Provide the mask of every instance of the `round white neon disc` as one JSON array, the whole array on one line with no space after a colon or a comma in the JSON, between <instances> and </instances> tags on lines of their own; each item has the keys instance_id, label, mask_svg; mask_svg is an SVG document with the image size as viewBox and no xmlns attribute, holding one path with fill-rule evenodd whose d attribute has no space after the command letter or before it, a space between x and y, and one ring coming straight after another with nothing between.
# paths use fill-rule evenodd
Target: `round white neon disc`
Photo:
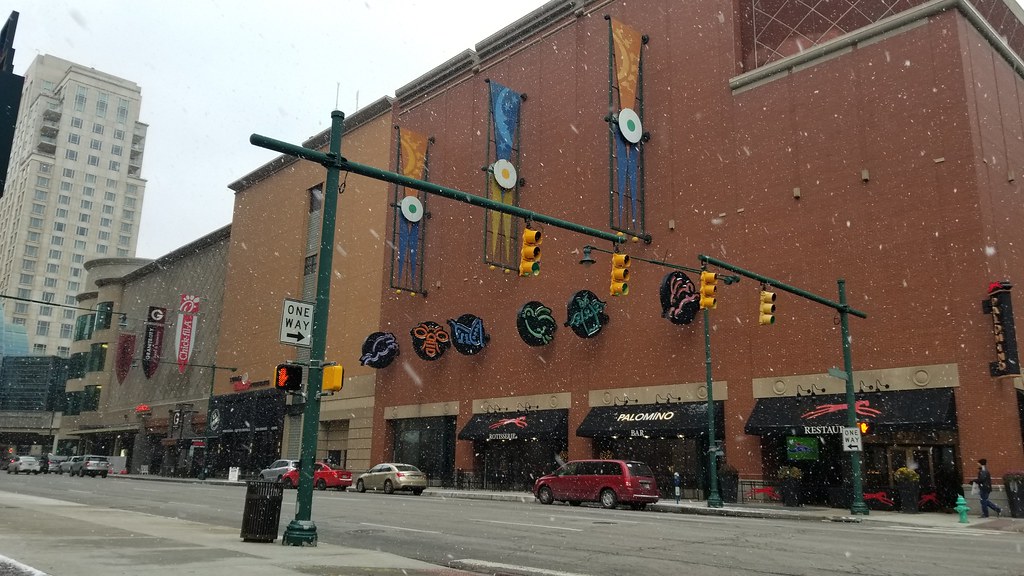
<instances>
[{"instance_id":1,"label":"round white neon disc","mask_svg":"<svg viewBox=\"0 0 1024 576\"><path fill-rule=\"evenodd\" d=\"M421 220L423 216L423 206L420 200L414 196L406 196L400 203L402 213L405 219L411 222L417 222Z\"/></svg>"},{"instance_id":2,"label":"round white neon disc","mask_svg":"<svg viewBox=\"0 0 1024 576\"><path fill-rule=\"evenodd\" d=\"M492 172L497 183L504 189L511 189L515 187L517 180L517 173L515 168L509 160L502 159L496 161L492 166Z\"/></svg>"},{"instance_id":3,"label":"round white neon disc","mask_svg":"<svg viewBox=\"0 0 1024 576\"><path fill-rule=\"evenodd\" d=\"M618 115L618 125L622 134L626 140L634 144L640 142L643 134L642 122L636 112L628 108L623 108Z\"/></svg>"}]
</instances>

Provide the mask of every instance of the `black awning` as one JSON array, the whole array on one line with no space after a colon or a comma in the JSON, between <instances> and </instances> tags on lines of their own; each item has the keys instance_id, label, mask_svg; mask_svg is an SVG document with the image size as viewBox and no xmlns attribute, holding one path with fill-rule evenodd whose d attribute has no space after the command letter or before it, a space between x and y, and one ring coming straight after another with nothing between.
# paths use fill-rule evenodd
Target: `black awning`
<instances>
[{"instance_id":1,"label":"black awning","mask_svg":"<svg viewBox=\"0 0 1024 576\"><path fill-rule=\"evenodd\" d=\"M475 414L457 435L459 440L508 440L531 439L567 439L568 411L564 409L508 413Z\"/></svg>"},{"instance_id":2,"label":"black awning","mask_svg":"<svg viewBox=\"0 0 1024 576\"><path fill-rule=\"evenodd\" d=\"M587 437L660 437L684 435L692 436L708 433L707 402L695 402L678 404L652 405L605 406L592 408L576 431L576 436ZM716 401L715 405L716 411L716 429L722 431L722 401Z\"/></svg>"},{"instance_id":3,"label":"black awning","mask_svg":"<svg viewBox=\"0 0 1024 576\"><path fill-rule=\"evenodd\" d=\"M874 432L883 432L921 430L950 430L956 428L956 415L952 388L913 390L856 394L857 420L870 422ZM845 394L768 398L758 399L751 415L745 426L745 433L754 435L777 434L797 435L806 434L840 434L847 421Z\"/></svg>"}]
</instances>

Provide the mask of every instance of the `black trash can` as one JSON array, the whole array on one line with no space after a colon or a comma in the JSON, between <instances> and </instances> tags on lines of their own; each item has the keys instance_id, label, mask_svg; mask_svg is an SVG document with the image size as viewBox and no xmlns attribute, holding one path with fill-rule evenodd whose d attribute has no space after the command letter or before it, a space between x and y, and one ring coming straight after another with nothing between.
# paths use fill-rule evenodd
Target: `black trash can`
<instances>
[{"instance_id":1,"label":"black trash can","mask_svg":"<svg viewBox=\"0 0 1024 576\"><path fill-rule=\"evenodd\" d=\"M240 537L247 542L272 542L278 538L280 516L283 497L283 485L277 482L249 481L247 485L247 489Z\"/></svg>"}]
</instances>

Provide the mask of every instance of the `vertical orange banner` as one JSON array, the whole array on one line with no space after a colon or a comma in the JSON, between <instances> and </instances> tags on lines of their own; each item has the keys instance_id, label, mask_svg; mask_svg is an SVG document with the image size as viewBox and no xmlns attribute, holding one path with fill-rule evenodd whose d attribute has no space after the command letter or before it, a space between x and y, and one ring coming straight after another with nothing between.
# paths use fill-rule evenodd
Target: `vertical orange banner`
<instances>
[{"instance_id":1,"label":"vertical orange banner","mask_svg":"<svg viewBox=\"0 0 1024 576\"><path fill-rule=\"evenodd\" d=\"M408 130L403 129L400 136L401 156L401 173L406 176L417 179L422 179L424 174L425 162L427 147L427 138L421 134ZM414 195L418 192L410 189L405 191L408 196L410 194Z\"/></svg>"},{"instance_id":2,"label":"vertical orange banner","mask_svg":"<svg viewBox=\"0 0 1024 576\"><path fill-rule=\"evenodd\" d=\"M635 29L613 18L611 22L615 68L619 93L619 108L633 108L636 97L642 40L642 35Z\"/></svg>"}]
</instances>

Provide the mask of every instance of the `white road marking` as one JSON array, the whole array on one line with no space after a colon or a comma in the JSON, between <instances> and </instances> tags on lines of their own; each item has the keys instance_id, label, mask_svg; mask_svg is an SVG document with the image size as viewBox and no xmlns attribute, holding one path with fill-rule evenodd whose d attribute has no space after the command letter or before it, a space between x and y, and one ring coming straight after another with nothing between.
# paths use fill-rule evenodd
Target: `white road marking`
<instances>
[{"instance_id":1,"label":"white road marking","mask_svg":"<svg viewBox=\"0 0 1024 576\"><path fill-rule=\"evenodd\" d=\"M481 560L469 559L460 559L452 562L450 566L462 569L474 567L483 568L489 571L497 569L514 570L518 573L523 572L547 576L587 576L582 574L538 568L498 563Z\"/></svg>"},{"instance_id":2,"label":"white road marking","mask_svg":"<svg viewBox=\"0 0 1024 576\"><path fill-rule=\"evenodd\" d=\"M506 525L552 529L561 530L582 532L582 529L537 524L523 523L509 522L481 519L470 519L479 522L483 522Z\"/></svg>"},{"instance_id":3,"label":"white road marking","mask_svg":"<svg viewBox=\"0 0 1024 576\"><path fill-rule=\"evenodd\" d=\"M916 533L943 534L968 536L981 537L999 535L1006 535L1012 533L986 529L949 527L886 526L884 527L869 527L873 530L887 530Z\"/></svg>"},{"instance_id":4,"label":"white road marking","mask_svg":"<svg viewBox=\"0 0 1024 576\"><path fill-rule=\"evenodd\" d=\"M377 524L367 523L360 523L363 525L396 530L408 531L421 533L440 534L442 532L423 530L413 529L409 528L394 526Z\"/></svg>"}]
</instances>

